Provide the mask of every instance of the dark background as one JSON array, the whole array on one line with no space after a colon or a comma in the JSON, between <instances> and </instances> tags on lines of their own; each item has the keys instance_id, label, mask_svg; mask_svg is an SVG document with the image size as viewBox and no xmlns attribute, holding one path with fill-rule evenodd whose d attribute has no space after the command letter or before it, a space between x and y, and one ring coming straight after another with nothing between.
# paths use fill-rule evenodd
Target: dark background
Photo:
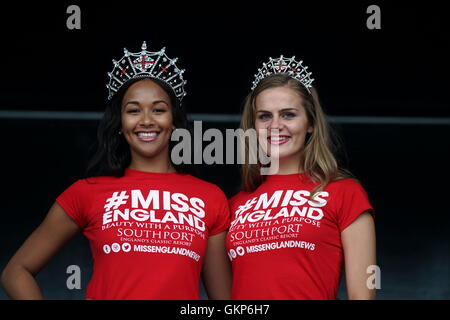
<instances>
[{"instance_id":1,"label":"dark background","mask_svg":"<svg viewBox=\"0 0 450 320\"><path fill-rule=\"evenodd\" d=\"M179 57L178 67L186 69L187 91L185 106L191 114L239 114L243 99L250 89L253 76L263 61L281 54L303 59L313 73L323 106L345 146L339 153L342 164L358 177L366 189L377 213L378 263L381 269L381 288L378 292L378 299L450 299L448 179L448 164L450 160L450 109L448 103L448 62L449 50L446 13L441 4L428 1L421 4L394 2L340 1L336 3L306 1L254 3L230 2L178 3L136 2L96 3L77 1L49 5L19 3L1 8L1 34L0 121L2 182L1 193L0 269L42 220L57 196L83 174L95 137L98 120L60 119L28 119L29 111L63 111L102 112L107 96L107 72L112 70L112 60L122 58L124 46L132 52L139 51L143 40L147 40L148 50L155 51L165 46L169 57ZM83 299L92 267L88 243L81 235L69 243L41 272L37 278L45 296L52 299ZM201 177L219 185L229 197L240 185L237 166L201 165L199 169ZM82 290L66 289L66 267L77 264L82 269ZM368 30L366 7L375 3L381 7L381 30ZM81 7L81 30L68 30L66 9L72 3ZM203 123L204 128L237 128L238 122L210 122ZM363 116L376 122L371 124L361 120L345 122L346 116ZM339 297L345 299L345 289L342 285ZM27 111L21 116L11 116L16 111ZM7 295L0 290L0 299Z\"/></svg>"}]
</instances>

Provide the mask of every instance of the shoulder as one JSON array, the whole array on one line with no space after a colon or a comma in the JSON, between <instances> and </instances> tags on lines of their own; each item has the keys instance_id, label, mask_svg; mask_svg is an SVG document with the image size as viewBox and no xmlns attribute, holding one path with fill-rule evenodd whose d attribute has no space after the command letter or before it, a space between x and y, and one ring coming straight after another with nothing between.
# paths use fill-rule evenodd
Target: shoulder
<instances>
[{"instance_id":1,"label":"shoulder","mask_svg":"<svg viewBox=\"0 0 450 320\"><path fill-rule=\"evenodd\" d=\"M89 183L85 180L87 179L78 179L70 185L69 186L67 189L68 190L81 190L85 189L89 187Z\"/></svg>"},{"instance_id":2,"label":"shoulder","mask_svg":"<svg viewBox=\"0 0 450 320\"><path fill-rule=\"evenodd\" d=\"M360 190L364 190L364 189L360 182L357 180L353 178L343 178L345 179L341 179L330 182L325 188L327 190L334 191L338 191L342 192Z\"/></svg>"},{"instance_id":3,"label":"shoulder","mask_svg":"<svg viewBox=\"0 0 450 320\"><path fill-rule=\"evenodd\" d=\"M350 205L351 204L355 205L359 203L365 203L369 202L369 198L367 193L365 189L359 181L355 179L351 178L344 178L346 179L337 180L329 184L324 190L329 192L331 197L335 199L336 203L345 204Z\"/></svg>"},{"instance_id":4,"label":"shoulder","mask_svg":"<svg viewBox=\"0 0 450 320\"><path fill-rule=\"evenodd\" d=\"M87 185L94 185L111 182L116 182L122 180L123 180L127 177L121 176L123 177L107 176L96 176L94 177L90 177L78 180Z\"/></svg>"},{"instance_id":5,"label":"shoulder","mask_svg":"<svg viewBox=\"0 0 450 320\"><path fill-rule=\"evenodd\" d=\"M85 191L91 191L97 187L105 184L106 183L117 182L120 178L109 176L100 176L96 177L91 177L79 179L72 183L66 190L82 192Z\"/></svg>"},{"instance_id":6,"label":"shoulder","mask_svg":"<svg viewBox=\"0 0 450 320\"><path fill-rule=\"evenodd\" d=\"M230 206L232 206L237 202L245 198L248 198L250 194L251 193L242 190L240 191L229 198L228 203L229 201Z\"/></svg>"},{"instance_id":7,"label":"shoulder","mask_svg":"<svg viewBox=\"0 0 450 320\"><path fill-rule=\"evenodd\" d=\"M63 198L69 198L73 197L83 199L88 195L93 193L92 190L94 183L89 179L79 179L74 182L68 185L62 192L58 198L60 199Z\"/></svg>"}]
</instances>

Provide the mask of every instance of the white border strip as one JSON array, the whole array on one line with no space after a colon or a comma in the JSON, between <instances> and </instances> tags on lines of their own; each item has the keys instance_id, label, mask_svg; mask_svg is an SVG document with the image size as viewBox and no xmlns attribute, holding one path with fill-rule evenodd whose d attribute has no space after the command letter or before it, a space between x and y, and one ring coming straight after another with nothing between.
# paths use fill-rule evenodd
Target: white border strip
<instances>
[{"instance_id":1,"label":"white border strip","mask_svg":"<svg viewBox=\"0 0 450 320\"><path fill-rule=\"evenodd\" d=\"M329 122L341 124L381 124L404 125L450 125L450 118L424 117L396 117L342 116L328 116ZM42 119L47 120L99 120L104 112L94 112L50 111L37 111L21 110L17 111L11 110L0 110L0 119L34 119L38 120ZM218 114L196 113L188 114L188 119L192 121L202 121L216 123L239 123L241 115L237 114Z\"/></svg>"}]
</instances>

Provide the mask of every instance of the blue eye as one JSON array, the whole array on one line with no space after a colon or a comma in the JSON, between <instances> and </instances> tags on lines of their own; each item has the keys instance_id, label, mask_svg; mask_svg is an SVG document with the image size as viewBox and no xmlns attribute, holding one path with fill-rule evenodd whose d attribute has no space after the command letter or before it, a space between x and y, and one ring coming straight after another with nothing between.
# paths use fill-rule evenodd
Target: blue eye
<instances>
[{"instance_id":1,"label":"blue eye","mask_svg":"<svg viewBox=\"0 0 450 320\"><path fill-rule=\"evenodd\" d=\"M291 112L285 112L287 113L284 113L283 112L282 117L287 118L292 118L296 116L296 114Z\"/></svg>"},{"instance_id":2,"label":"blue eye","mask_svg":"<svg viewBox=\"0 0 450 320\"><path fill-rule=\"evenodd\" d=\"M268 113L262 113L264 114L260 114L258 117L258 119L262 120L266 120L271 118L271 115Z\"/></svg>"}]
</instances>

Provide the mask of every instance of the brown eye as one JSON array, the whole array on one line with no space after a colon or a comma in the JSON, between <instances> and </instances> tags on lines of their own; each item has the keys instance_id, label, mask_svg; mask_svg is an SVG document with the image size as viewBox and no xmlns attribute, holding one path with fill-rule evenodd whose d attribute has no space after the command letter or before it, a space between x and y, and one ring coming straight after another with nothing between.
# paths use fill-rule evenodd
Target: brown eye
<instances>
[{"instance_id":1,"label":"brown eye","mask_svg":"<svg viewBox=\"0 0 450 320\"><path fill-rule=\"evenodd\" d=\"M140 110L137 108L131 108L133 109L129 109L125 112L132 114L133 113L138 113Z\"/></svg>"}]
</instances>

